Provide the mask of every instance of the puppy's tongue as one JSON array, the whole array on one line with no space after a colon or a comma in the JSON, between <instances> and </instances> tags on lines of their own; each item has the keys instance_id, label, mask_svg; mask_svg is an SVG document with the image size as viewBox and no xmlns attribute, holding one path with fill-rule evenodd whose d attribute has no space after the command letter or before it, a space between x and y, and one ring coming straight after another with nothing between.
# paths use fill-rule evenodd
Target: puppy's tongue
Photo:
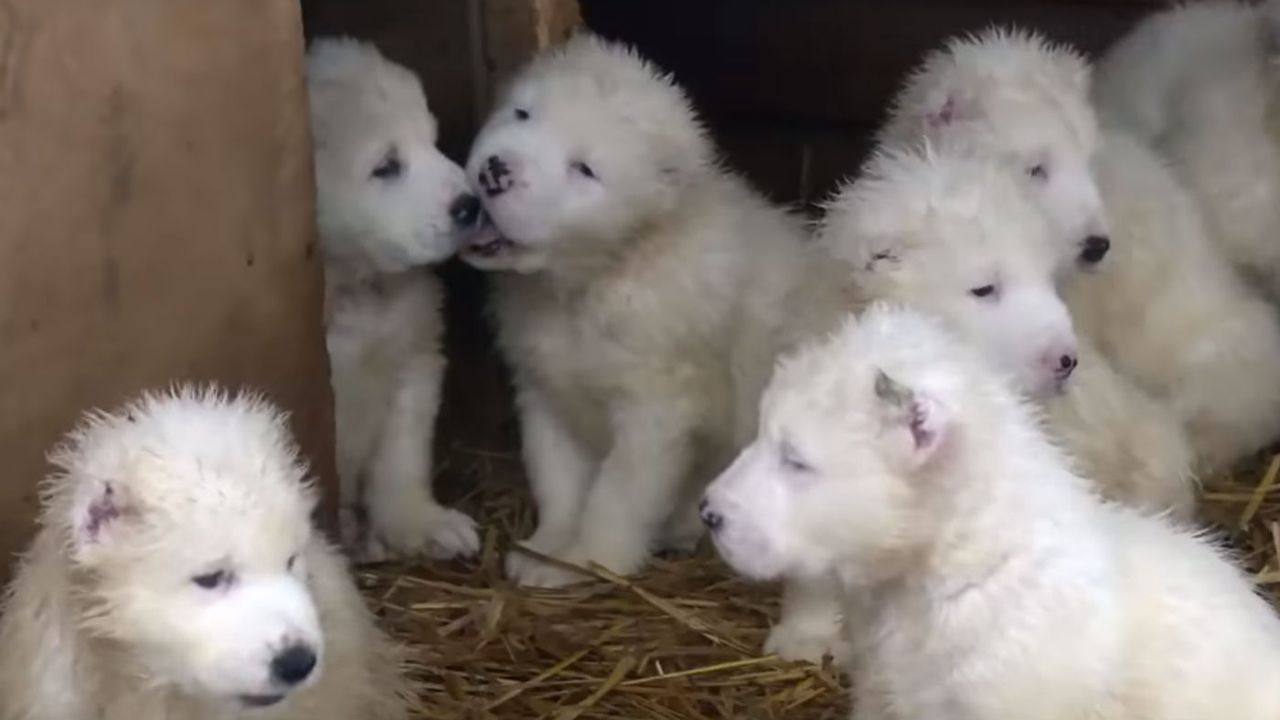
<instances>
[{"instance_id":1,"label":"puppy's tongue","mask_svg":"<svg viewBox=\"0 0 1280 720\"><path fill-rule=\"evenodd\" d=\"M514 247L515 243L504 237L486 215L482 220L476 231L468 240L464 251L470 254L485 257L491 257L499 254L505 250Z\"/></svg>"},{"instance_id":2,"label":"puppy's tongue","mask_svg":"<svg viewBox=\"0 0 1280 720\"><path fill-rule=\"evenodd\" d=\"M492 257L501 253L505 250L514 247L514 243L502 237L499 237L489 242L481 244L473 244L467 249L471 254L486 257Z\"/></svg>"}]
</instances>

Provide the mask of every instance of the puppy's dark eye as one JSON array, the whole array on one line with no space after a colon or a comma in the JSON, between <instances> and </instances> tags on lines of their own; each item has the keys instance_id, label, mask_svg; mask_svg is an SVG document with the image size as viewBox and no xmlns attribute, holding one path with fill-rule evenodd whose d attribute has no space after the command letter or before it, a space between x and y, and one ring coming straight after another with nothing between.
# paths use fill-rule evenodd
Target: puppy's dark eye
<instances>
[{"instance_id":1,"label":"puppy's dark eye","mask_svg":"<svg viewBox=\"0 0 1280 720\"><path fill-rule=\"evenodd\" d=\"M231 577L229 573L221 570L193 577L192 582L202 589L211 590L217 589L229 583Z\"/></svg>"},{"instance_id":2,"label":"puppy's dark eye","mask_svg":"<svg viewBox=\"0 0 1280 720\"><path fill-rule=\"evenodd\" d=\"M1048 177L1048 170L1046 164L1038 164L1028 168L1026 172L1030 177L1039 181L1045 181Z\"/></svg>"},{"instance_id":3,"label":"puppy's dark eye","mask_svg":"<svg viewBox=\"0 0 1280 720\"><path fill-rule=\"evenodd\" d=\"M522 108L516 108L514 111L515 118L519 121L524 121L529 119L530 115L528 111Z\"/></svg>"},{"instance_id":4,"label":"puppy's dark eye","mask_svg":"<svg viewBox=\"0 0 1280 720\"><path fill-rule=\"evenodd\" d=\"M787 470L794 472L808 472L812 471L812 467L800 457L796 451L790 444L784 443L781 450L781 459L783 467Z\"/></svg>"},{"instance_id":5,"label":"puppy's dark eye","mask_svg":"<svg viewBox=\"0 0 1280 720\"><path fill-rule=\"evenodd\" d=\"M578 161L573 163L571 166L574 171L587 178L596 179L596 175L590 166L583 162Z\"/></svg>"},{"instance_id":6,"label":"puppy's dark eye","mask_svg":"<svg viewBox=\"0 0 1280 720\"><path fill-rule=\"evenodd\" d=\"M387 181L399 178L403 174L404 165L397 152L393 150L386 154L374 168L371 173L372 177L380 180Z\"/></svg>"},{"instance_id":7,"label":"puppy's dark eye","mask_svg":"<svg viewBox=\"0 0 1280 720\"><path fill-rule=\"evenodd\" d=\"M994 297L997 288L993 285L986 285L974 288L969 291L972 296L979 298L983 298Z\"/></svg>"},{"instance_id":8,"label":"puppy's dark eye","mask_svg":"<svg viewBox=\"0 0 1280 720\"><path fill-rule=\"evenodd\" d=\"M287 562L286 567L288 571L292 571L295 567L299 556L295 554L289 558Z\"/></svg>"}]
</instances>

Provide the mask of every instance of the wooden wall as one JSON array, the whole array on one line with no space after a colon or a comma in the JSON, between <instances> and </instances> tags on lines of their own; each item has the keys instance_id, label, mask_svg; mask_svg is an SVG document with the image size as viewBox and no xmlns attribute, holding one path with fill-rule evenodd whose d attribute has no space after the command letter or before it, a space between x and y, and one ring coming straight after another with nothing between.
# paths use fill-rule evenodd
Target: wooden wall
<instances>
[{"instance_id":1,"label":"wooden wall","mask_svg":"<svg viewBox=\"0 0 1280 720\"><path fill-rule=\"evenodd\" d=\"M0 458L0 578L10 557L30 536L37 481L47 472L43 454L88 406L113 406L144 388L163 387L176 378L259 386L292 411L305 450L328 485L332 483L331 409L320 310L322 287L314 243L310 144L301 63L302 42L299 10L294 2L173 2L165 0L0 0Z\"/></svg>"}]
</instances>

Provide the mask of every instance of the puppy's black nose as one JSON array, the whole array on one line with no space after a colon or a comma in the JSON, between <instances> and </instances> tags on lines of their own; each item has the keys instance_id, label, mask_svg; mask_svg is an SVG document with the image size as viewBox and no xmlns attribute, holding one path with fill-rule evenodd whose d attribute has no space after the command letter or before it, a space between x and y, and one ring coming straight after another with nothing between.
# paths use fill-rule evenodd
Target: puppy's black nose
<instances>
[{"instance_id":1,"label":"puppy's black nose","mask_svg":"<svg viewBox=\"0 0 1280 720\"><path fill-rule=\"evenodd\" d=\"M1085 239L1080 256L1081 260L1088 264L1098 264L1107 254L1111 245L1109 238L1105 236L1095 235Z\"/></svg>"},{"instance_id":2,"label":"puppy's black nose","mask_svg":"<svg viewBox=\"0 0 1280 720\"><path fill-rule=\"evenodd\" d=\"M295 645L289 647L272 659L271 666L271 672L273 679L282 684L291 686L299 684L309 677L317 663L317 656L313 650L303 645Z\"/></svg>"},{"instance_id":3,"label":"puppy's black nose","mask_svg":"<svg viewBox=\"0 0 1280 720\"><path fill-rule=\"evenodd\" d=\"M708 501L704 498L700 502L698 510L701 519L705 526L711 531L715 531L723 524L723 517L710 509Z\"/></svg>"},{"instance_id":4,"label":"puppy's black nose","mask_svg":"<svg viewBox=\"0 0 1280 720\"><path fill-rule=\"evenodd\" d=\"M1077 357L1073 354L1064 354L1059 357L1056 372L1061 379L1065 379L1071 375L1078 365Z\"/></svg>"},{"instance_id":5,"label":"puppy's black nose","mask_svg":"<svg viewBox=\"0 0 1280 720\"><path fill-rule=\"evenodd\" d=\"M510 167L497 155L491 155L485 162L478 176L478 183L487 195L491 197L498 195L509 189L512 183L512 177Z\"/></svg>"},{"instance_id":6,"label":"puppy's black nose","mask_svg":"<svg viewBox=\"0 0 1280 720\"><path fill-rule=\"evenodd\" d=\"M469 193L465 193L456 197L449 207L449 215L457 225L466 226L474 225L479 217L481 209L481 203L476 196Z\"/></svg>"}]
</instances>

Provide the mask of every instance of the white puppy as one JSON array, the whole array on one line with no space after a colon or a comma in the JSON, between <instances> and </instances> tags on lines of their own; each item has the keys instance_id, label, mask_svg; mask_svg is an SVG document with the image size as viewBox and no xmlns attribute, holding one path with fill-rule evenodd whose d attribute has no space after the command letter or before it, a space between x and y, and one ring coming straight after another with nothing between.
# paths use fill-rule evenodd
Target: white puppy
<instances>
[{"instance_id":1,"label":"white puppy","mask_svg":"<svg viewBox=\"0 0 1280 720\"><path fill-rule=\"evenodd\" d=\"M702 534L695 507L704 483L725 465L753 423L758 399L779 349L808 331L797 309L818 306L798 296L832 287L818 280L826 271L806 243L801 225L717 165L714 150L682 90L628 49L583 35L538 57L515 77L475 142L468 165L496 233L465 248L462 257L480 269L494 271L499 342L514 371L527 465L540 522L527 547L575 565L593 561L621 574L637 571L657 544L686 546ZM523 585L558 585L582 577L516 551L507 562L510 576ZM827 322L830 313L814 314L815 322Z\"/></svg>"},{"instance_id":2,"label":"white puppy","mask_svg":"<svg viewBox=\"0 0 1280 720\"><path fill-rule=\"evenodd\" d=\"M1192 441L1201 475L1218 471L1280 435L1280 366L1280 327L1270 306L1237 279L1210 239L1194 198L1153 152L1125 134L1106 128L1099 134L1088 94L1089 65L1071 49L1048 45L1036 36L1017 32L993 31L956 41L930 56L907 84L883 133L885 140L943 139L966 142L991 153L1004 156L1027 172L1026 182L1054 222L1061 239L1075 246L1080 233L1069 227L1096 224L1103 211L1112 251L1091 265L1093 273L1065 273L1063 291L1078 331L1100 349L1114 367L1171 408Z\"/></svg>"},{"instance_id":3,"label":"white puppy","mask_svg":"<svg viewBox=\"0 0 1280 720\"><path fill-rule=\"evenodd\" d=\"M435 501L432 492L432 446L445 366L441 349L443 296L440 280L421 267L448 258L479 220L479 201L468 192L464 172L436 149L436 125L416 76L388 61L372 46L347 39L320 39L311 44L307 64L315 153L318 228L325 259L327 340L332 372L344 540L361 560L425 553L439 558L476 552L480 542L472 519Z\"/></svg>"},{"instance_id":4,"label":"white puppy","mask_svg":"<svg viewBox=\"0 0 1280 720\"><path fill-rule=\"evenodd\" d=\"M310 518L316 498L282 415L259 397L185 388L166 395L147 395L117 412L90 414L52 458L60 471L47 481L39 530L13 581L0 623L0 720L304 720L398 719L407 717L396 649L375 627L338 553L313 529Z\"/></svg>"},{"instance_id":5,"label":"white puppy","mask_svg":"<svg viewBox=\"0 0 1280 720\"><path fill-rule=\"evenodd\" d=\"M1053 282L1063 256L1047 221L1016 170L1001 159L963 145L944 144L935 148L883 150L871 159L861 176L830 201L820 234L821 243L849 265L856 284L873 300L893 300L934 314L974 343L1016 381L1020 390L1045 404L1055 435L1108 496L1154 510L1173 510L1183 517L1191 515L1194 502L1190 449L1179 425L1167 417L1168 411L1117 374L1086 343L1078 348L1071 321ZM815 660L829 650L839 662L848 650L838 643L838 619L831 588L799 577L785 587L782 616L765 647L789 658Z\"/></svg>"},{"instance_id":6,"label":"white puppy","mask_svg":"<svg viewBox=\"0 0 1280 720\"><path fill-rule=\"evenodd\" d=\"M758 437L707 491L702 513L722 554L738 571L752 578L835 575L861 624L854 632L854 717L861 720L1008 719L1180 720L1188 718L1270 719L1280 716L1280 622L1244 576L1204 540L1165 521L1099 500L1040 429L1034 410L981 355L923 314L876 306L828 340L797 353L782 364L764 398Z\"/></svg>"},{"instance_id":7,"label":"white puppy","mask_svg":"<svg viewBox=\"0 0 1280 720\"><path fill-rule=\"evenodd\" d=\"M891 104L888 120L878 135L879 146L915 145L923 138L933 140L960 137L1001 150L1027 177L1029 186L1047 213L1065 256L1077 258L1077 266L1087 269L1097 266L1106 256L1111 244L1106 213L1090 164L1097 142L1097 121L1087 99L1090 68L1072 48L1045 43L1039 36L996 28L971 37L954 38L943 48L930 53L909 77Z\"/></svg>"},{"instance_id":8,"label":"white puppy","mask_svg":"<svg viewBox=\"0 0 1280 720\"><path fill-rule=\"evenodd\" d=\"M1099 64L1095 92L1101 113L1114 118L1166 154L1203 206L1214 239L1234 264L1280 299L1280 140L1280 122L1275 105L1280 89L1280 2L1248 3L1216 0L1183 4L1151 16L1109 50Z\"/></svg>"}]
</instances>

